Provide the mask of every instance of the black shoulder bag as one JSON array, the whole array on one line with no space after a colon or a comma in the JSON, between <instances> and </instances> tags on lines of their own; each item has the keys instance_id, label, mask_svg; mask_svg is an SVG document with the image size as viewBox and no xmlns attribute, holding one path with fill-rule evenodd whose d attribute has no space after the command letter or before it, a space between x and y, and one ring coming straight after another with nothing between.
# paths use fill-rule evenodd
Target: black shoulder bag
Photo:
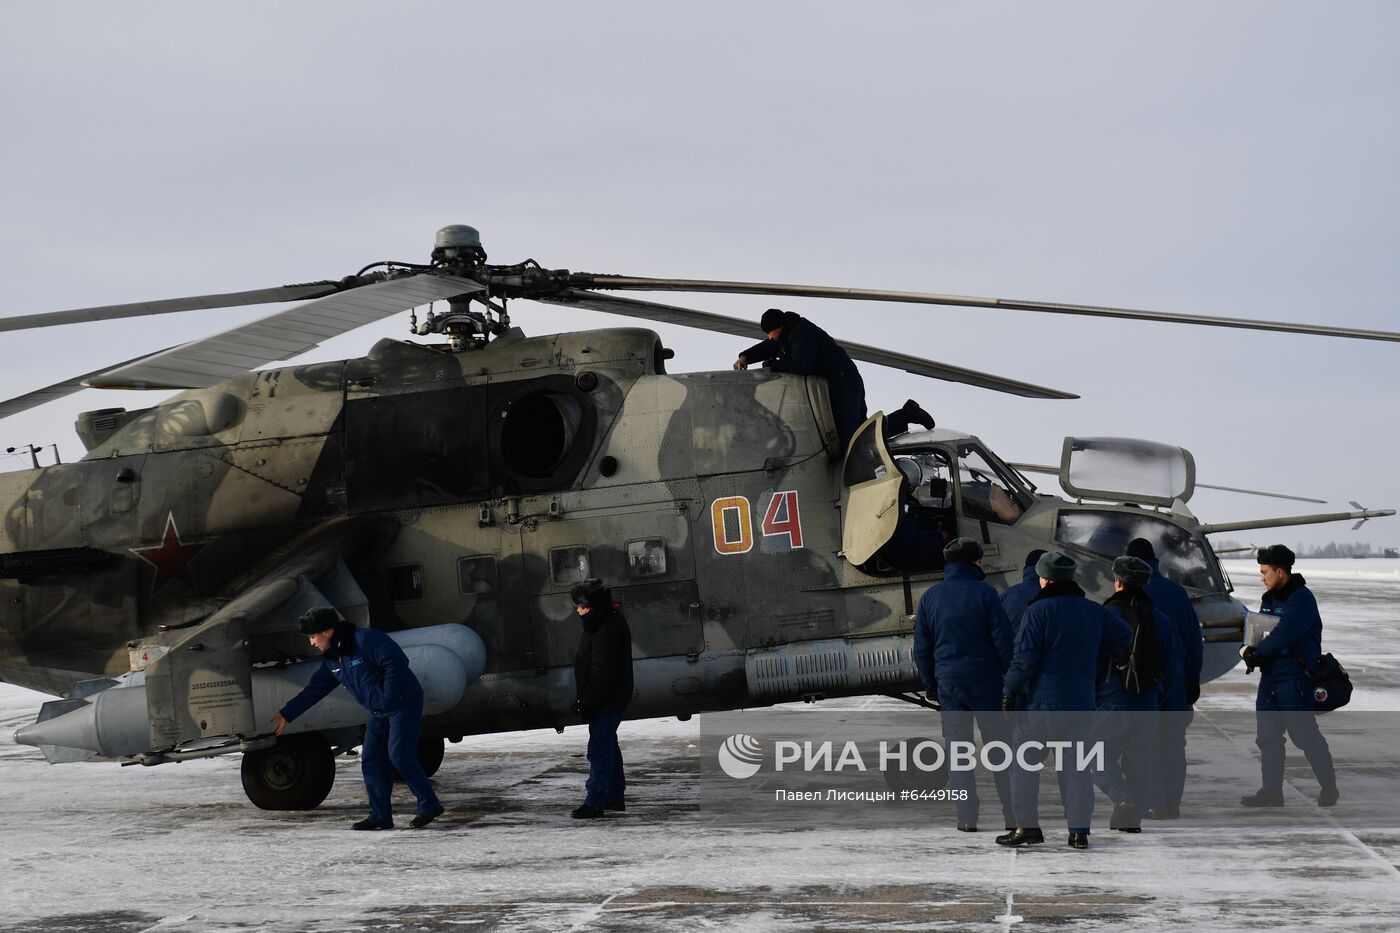
<instances>
[{"instance_id":1,"label":"black shoulder bag","mask_svg":"<svg viewBox=\"0 0 1400 933\"><path fill-rule=\"evenodd\" d=\"M1308 675L1311 681L1314 706L1314 711L1319 713L1332 711L1348 704L1352 695L1353 687L1348 673L1331 653L1322 654L1316 668L1309 671L1299 652L1295 648L1294 656L1300 666Z\"/></svg>"}]
</instances>

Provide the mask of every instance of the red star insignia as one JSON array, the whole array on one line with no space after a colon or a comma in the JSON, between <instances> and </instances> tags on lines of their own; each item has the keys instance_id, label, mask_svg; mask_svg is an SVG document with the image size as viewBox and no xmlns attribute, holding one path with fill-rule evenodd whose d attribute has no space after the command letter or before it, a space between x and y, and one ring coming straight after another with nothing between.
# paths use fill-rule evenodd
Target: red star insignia
<instances>
[{"instance_id":1,"label":"red star insignia","mask_svg":"<svg viewBox=\"0 0 1400 933\"><path fill-rule=\"evenodd\" d=\"M170 580L181 580L192 590L197 589L190 575L189 562L203 548L204 544L186 544L181 540L172 510L168 514L161 544L149 546L128 548L132 553L155 569L152 594L159 590L162 584Z\"/></svg>"}]
</instances>

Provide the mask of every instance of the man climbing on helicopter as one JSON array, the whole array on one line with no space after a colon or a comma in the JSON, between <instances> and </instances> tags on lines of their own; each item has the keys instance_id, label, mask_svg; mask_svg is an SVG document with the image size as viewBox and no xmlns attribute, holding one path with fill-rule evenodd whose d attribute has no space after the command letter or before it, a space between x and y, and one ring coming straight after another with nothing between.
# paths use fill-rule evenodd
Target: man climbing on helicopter
<instances>
[{"instance_id":1,"label":"man climbing on helicopter","mask_svg":"<svg viewBox=\"0 0 1400 933\"><path fill-rule=\"evenodd\" d=\"M762 314L760 325L767 338L740 354L733 366L737 370L745 370L750 364L760 362L777 372L824 377L828 382L832 411L842 446L846 445L855 431L867 418L864 381L849 355L833 338L817 325L795 313L771 307ZM912 400L908 400L903 407L886 418L887 432L890 436L905 431L912 422L930 429L934 427L934 419Z\"/></svg>"}]
</instances>

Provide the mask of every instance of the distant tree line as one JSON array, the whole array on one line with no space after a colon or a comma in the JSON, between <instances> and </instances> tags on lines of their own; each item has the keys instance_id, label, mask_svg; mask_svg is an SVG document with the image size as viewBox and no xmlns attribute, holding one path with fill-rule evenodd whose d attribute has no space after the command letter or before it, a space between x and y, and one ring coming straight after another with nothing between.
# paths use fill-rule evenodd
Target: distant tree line
<instances>
[{"instance_id":1,"label":"distant tree line","mask_svg":"<svg viewBox=\"0 0 1400 933\"><path fill-rule=\"evenodd\" d=\"M1379 558L1400 558L1400 548L1387 547L1377 548L1368 543L1354 542L1330 542L1324 545L1311 545L1300 542L1295 544L1293 550L1299 559ZM1234 551L1221 555L1226 558L1243 559L1252 555L1253 547L1233 540L1222 540L1212 544L1217 553Z\"/></svg>"}]
</instances>

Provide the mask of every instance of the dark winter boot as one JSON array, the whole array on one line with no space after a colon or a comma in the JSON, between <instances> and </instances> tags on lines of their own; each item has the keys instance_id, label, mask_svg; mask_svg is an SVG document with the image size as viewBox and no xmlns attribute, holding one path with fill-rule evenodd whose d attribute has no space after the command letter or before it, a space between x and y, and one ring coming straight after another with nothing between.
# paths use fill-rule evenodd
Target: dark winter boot
<instances>
[{"instance_id":1,"label":"dark winter boot","mask_svg":"<svg viewBox=\"0 0 1400 933\"><path fill-rule=\"evenodd\" d=\"M1136 805L1129 800L1116 805L1110 818L1109 827L1114 830L1131 833L1141 833L1141 820Z\"/></svg>"},{"instance_id":2,"label":"dark winter boot","mask_svg":"<svg viewBox=\"0 0 1400 933\"><path fill-rule=\"evenodd\" d=\"M997 836L995 841L999 845L1010 847L1017 847L1028 845L1040 844L1044 842L1044 835L1039 827L1018 828L1006 834Z\"/></svg>"},{"instance_id":3,"label":"dark winter boot","mask_svg":"<svg viewBox=\"0 0 1400 933\"><path fill-rule=\"evenodd\" d=\"M927 430L932 430L935 426L935 419L913 399L909 399L902 407L911 424L919 424Z\"/></svg>"}]
</instances>

